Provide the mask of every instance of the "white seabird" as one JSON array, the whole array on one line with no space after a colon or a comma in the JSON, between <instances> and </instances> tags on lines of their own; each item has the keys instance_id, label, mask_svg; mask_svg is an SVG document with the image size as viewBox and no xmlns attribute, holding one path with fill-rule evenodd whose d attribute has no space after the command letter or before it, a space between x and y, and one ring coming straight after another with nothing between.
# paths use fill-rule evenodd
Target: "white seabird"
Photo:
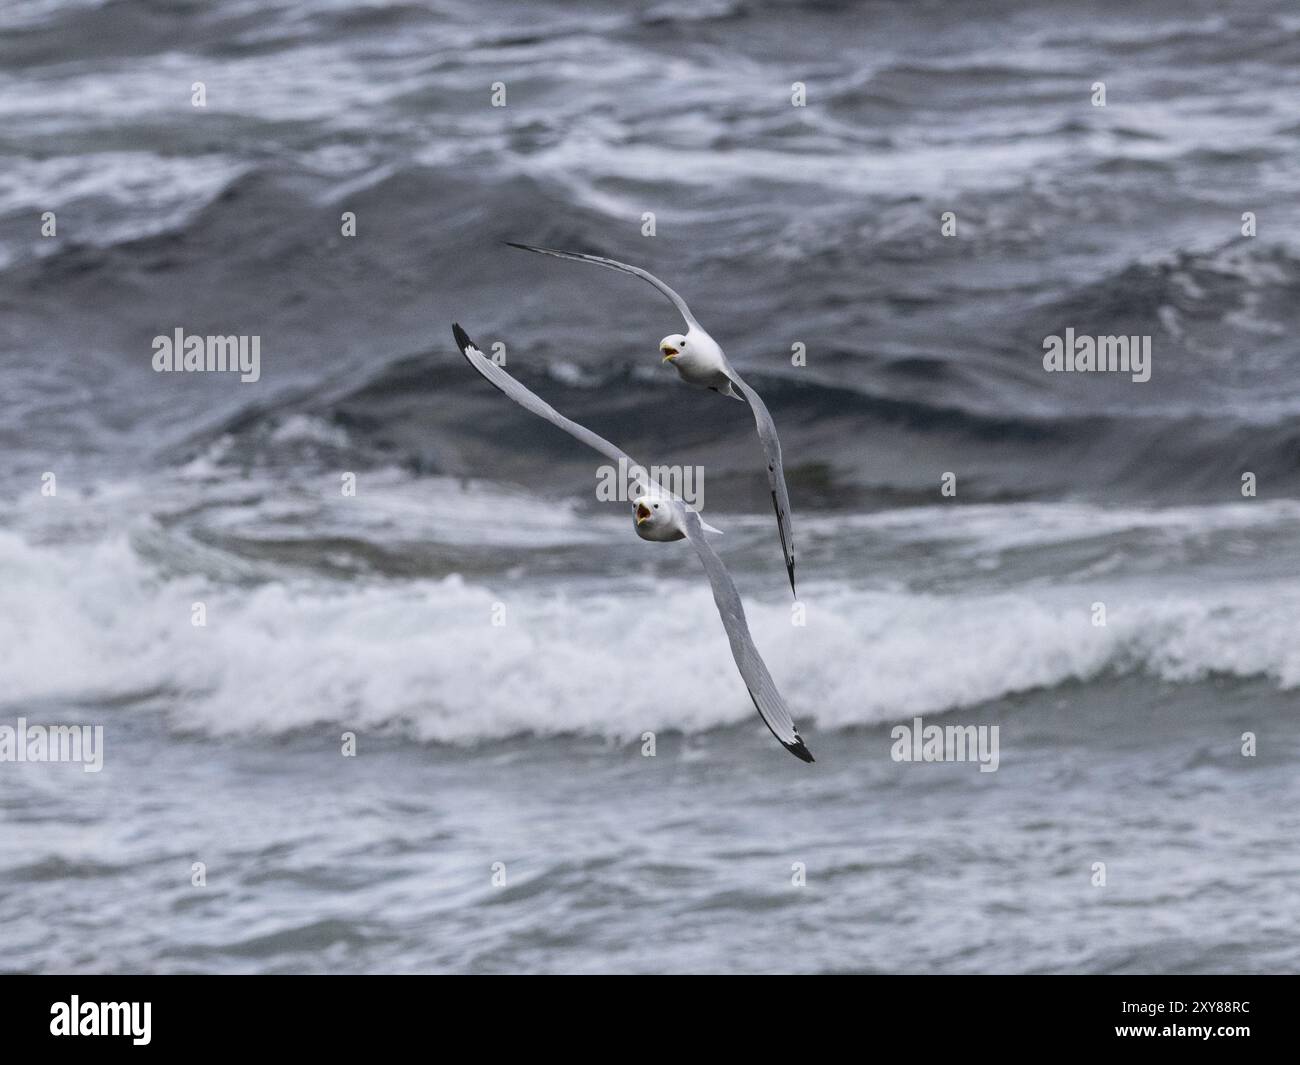
<instances>
[{"instance_id":1,"label":"white seabird","mask_svg":"<svg viewBox=\"0 0 1300 1065\"><path fill-rule=\"evenodd\" d=\"M505 242L510 246L545 255L595 264L627 273L647 281L670 300L683 317L688 327L686 334L672 334L664 338L659 345L665 361L672 363L684 381L690 384L711 389L731 398L742 399L733 389L738 389L750 406L754 416L758 435L765 453L769 484L785 561L792 591L796 596L794 572L795 566L794 544L788 492L784 477L781 446L772 417L762 399L737 373L720 347L695 318L684 299L665 283L647 271L612 259L593 255L543 248L515 242Z\"/></svg>"},{"instance_id":2,"label":"white seabird","mask_svg":"<svg viewBox=\"0 0 1300 1065\"><path fill-rule=\"evenodd\" d=\"M453 334L464 357L482 376L517 404L544 418L613 461L625 461L643 491L633 502L634 529L640 538L662 543L687 539L702 562L739 671L760 716L778 741L795 756L806 762L815 761L800 736L788 708L760 656L749 631L739 593L725 566L707 541L704 532L719 532L704 523L696 512L688 508L680 498L654 484L641 466L610 442L560 414L482 353L458 324L453 324Z\"/></svg>"}]
</instances>

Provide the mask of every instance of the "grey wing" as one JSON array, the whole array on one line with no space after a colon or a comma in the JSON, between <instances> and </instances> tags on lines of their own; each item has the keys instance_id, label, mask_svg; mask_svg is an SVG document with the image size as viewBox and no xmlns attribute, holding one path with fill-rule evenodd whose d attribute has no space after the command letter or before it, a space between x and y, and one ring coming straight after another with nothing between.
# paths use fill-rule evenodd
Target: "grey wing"
<instances>
[{"instance_id":1,"label":"grey wing","mask_svg":"<svg viewBox=\"0 0 1300 1065\"><path fill-rule=\"evenodd\" d=\"M643 491L678 498L651 480L646 467L642 466L617 447L597 434L562 415L519 382L477 348L462 327L453 322L453 333L459 348L466 359L481 375L512 400L531 412L549 421L579 440L614 461L626 460L630 475L641 485Z\"/></svg>"},{"instance_id":2,"label":"grey wing","mask_svg":"<svg viewBox=\"0 0 1300 1065\"><path fill-rule=\"evenodd\" d=\"M748 401L754 415L757 430L765 455L770 489L792 592L797 597L794 574L795 558L793 532L789 498L784 475L781 446L773 419L761 397L728 365L727 372L732 382L743 394Z\"/></svg>"},{"instance_id":3,"label":"grey wing","mask_svg":"<svg viewBox=\"0 0 1300 1065\"><path fill-rule=\"evenodd\" d=\"M515 242L506 242L509 246L537 253L571 260L590 263L625 272L648 282L669 299L681 314L689 327L701 328L683 298L665 283L647 271L640 268L611 259L594 255L543 248Z\"/></svg>"},{"instance_id":4,"label":"grey wing","mask_svg":"<svg viewBox=\"0 0 1300 1065\"><path fill-rule=\"evenodd\" d=\"M737 588L721 560L707 541L698 515L682 507L681 511L688 538L700 558L710 582L715 602L724 625L735 661L758 712L773 734L786 749L805 762L814 762L813 757L800 736L788 708L758 652L748 628L741 600Z\"/></svg>"}]
</instances>

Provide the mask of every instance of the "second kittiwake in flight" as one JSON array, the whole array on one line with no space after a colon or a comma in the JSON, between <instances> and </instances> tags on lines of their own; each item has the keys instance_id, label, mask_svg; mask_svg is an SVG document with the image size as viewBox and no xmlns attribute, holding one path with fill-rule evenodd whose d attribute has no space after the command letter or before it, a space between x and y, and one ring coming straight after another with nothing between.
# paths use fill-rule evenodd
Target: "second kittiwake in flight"
<instances>
[{"instance_id":1,"label":"second kittiwake in flight","mask_svg":"<svg viewBox=\"0 0 1300 1065\"><path fill-rule=\"evenodd\" d=\"M705 532L717 532L676 496L658 487L632 459L610 442L560 414L482 353L458 324L453 324L453 334L463 355L478 372L504 394L529 411L549 421L612 460L625 462L638 482L639 495L633 502L634 528L638 536L647 541L666 542L688 539L703 565L738 668L758 713L775 737L790 752L805 762L814 762L750 635L738 590L722 562L705 538Z\"/></svg>"},{"instance_id":2,"label":"second kittiwake in flight","mask_svg":"<svg viewBox=\"0 0 1300 1065\"><path fill-rule=\"evenodd\" d=\"M737 373L720 347L698 322L681 296L661 280L643 269L600 256L549 249L513 242L505 242L510 246L550 256L595 264L630 274L646 281L668 298L683 317L688 327L686 334L670 334L659 343L665 361L672 363L686 383L711 389L731 398L748 400L755 419L757 432L765 453L769 484L792 593L797 595L794 576L795 556L789 497L784 476L781 447L773 420L761 397Z\"/></svg>"}]
</instances>

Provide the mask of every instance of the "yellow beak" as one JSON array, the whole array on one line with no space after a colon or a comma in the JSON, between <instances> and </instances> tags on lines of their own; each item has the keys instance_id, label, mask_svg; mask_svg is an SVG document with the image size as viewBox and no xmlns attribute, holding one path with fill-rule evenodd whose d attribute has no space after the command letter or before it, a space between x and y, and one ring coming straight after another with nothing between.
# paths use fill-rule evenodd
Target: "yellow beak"
<instances>
[{"instance_id":1,"label":"yellow beak","mask_svg":"<svg viewBox=\"0 0 1300 1065\"><path fill-rule=\"evenodd\" d=\"M651 517L651 510L643 505L639 505L636 510L636 523L638 526L646 521Z\"/></svg>"},{"instance_id":2,"label":"yellow beak","mask_svg":"<svg viewBox=\"0 0 1300 1065\"><path fill-rule=\"evenodd\" d=\"M665 353L663 361L672 361L677 358L679 353L677 349L665 344L661 345L661 350Z\"/></svg>"}]
</instances>

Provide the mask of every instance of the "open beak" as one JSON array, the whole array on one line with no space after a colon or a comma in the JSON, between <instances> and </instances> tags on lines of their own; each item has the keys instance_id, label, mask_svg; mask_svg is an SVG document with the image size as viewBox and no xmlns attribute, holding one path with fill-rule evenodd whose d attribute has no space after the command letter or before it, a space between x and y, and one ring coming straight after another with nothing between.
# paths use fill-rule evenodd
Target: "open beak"
<instances>
[{"instance_id":1,"label":"open beak","mask_svg":"<svg viewBox=\"0 0 1300 1065\"><path fill-rule=\"evenodd\" d=\"M677 349L666 344L662 344L661 349L664 353L664 357L663 361L672 361L677 357L679 353Z\"/></svg>"},{"instance_id":2,"label":"open beak","mask_svg":"<svg viewBox=\"0 0 1300 1065\"><path fill-rule=\"evenodd\" d=\"M652 511L644 504L638 504L635 511L636 523L638 526L650 518Z\"/></svg>"}]
</instances>

